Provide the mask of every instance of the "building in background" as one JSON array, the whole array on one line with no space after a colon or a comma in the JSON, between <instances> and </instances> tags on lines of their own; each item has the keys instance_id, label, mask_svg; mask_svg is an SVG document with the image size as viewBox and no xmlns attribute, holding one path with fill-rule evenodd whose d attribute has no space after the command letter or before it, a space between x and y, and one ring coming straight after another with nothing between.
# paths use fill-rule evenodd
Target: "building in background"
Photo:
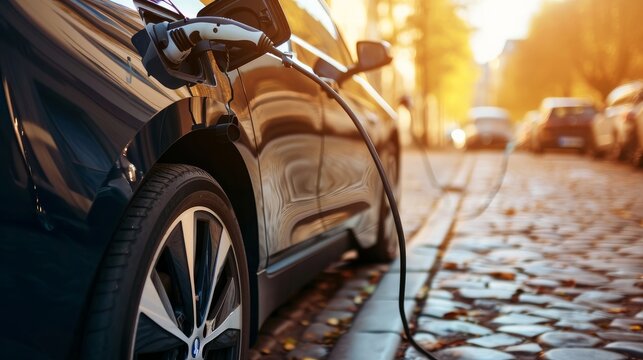
<instances>
[{"instance_id":1,"label":"building in background","mask_svg":"<svg viewBox=\"0 0 643 360\"><path fill-rule=\"evenodd\" d=\"M507 66L511 58L520 44L522 40L511 39L506 41L502 51L497 57L486 63L478 65L479 69L480 75L476 83L474 95L474 106L497 106L501 105L500 94L500 87L506 72Z\"/></svg>"}]
</instances>

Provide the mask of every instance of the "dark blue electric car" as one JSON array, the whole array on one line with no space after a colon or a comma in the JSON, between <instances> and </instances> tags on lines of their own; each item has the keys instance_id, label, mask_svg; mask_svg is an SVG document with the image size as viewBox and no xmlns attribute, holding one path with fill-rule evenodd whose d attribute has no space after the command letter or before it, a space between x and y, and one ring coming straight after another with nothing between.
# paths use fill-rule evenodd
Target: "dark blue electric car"
<instances>
[{"instance_id":1,"label":"dark blue electric car","mask_svg":"<svg viewBox=\"0 0 643 360\"><path fill-rule=\"evenodd\" d=\"M144 25L198 15L227 16L252 23L255 14L267 35L284 13L289 31L279 47L335 85L364 122L383 159L392 182L397 184L399 145L393 111L358 73L386 61L384 44L358 43L359 60L353 61L325 7L319 0L217 0L206 6L197 1L137 0L133 1L69 0L61 1L18 0L0 2L0 76L2 83L0 106L0 272L0 359L243 359L257 331L270 312L343 252L354 247L367 259L388 260L395 256L396 240L380 182L366 148L345 112L312 81L284 65L277 56L226 51L226 66L221 67L221 51L202 51L181 68L173 69L170 81L154 72L159 69L144 63L140 42L146 35Z\"/></svg>"}]
</instances>

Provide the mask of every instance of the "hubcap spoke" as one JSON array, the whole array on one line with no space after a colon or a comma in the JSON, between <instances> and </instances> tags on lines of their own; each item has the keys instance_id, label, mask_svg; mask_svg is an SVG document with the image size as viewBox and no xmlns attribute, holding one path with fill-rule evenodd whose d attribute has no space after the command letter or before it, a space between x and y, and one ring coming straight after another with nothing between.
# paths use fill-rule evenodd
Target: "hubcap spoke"
<instances>
[{"instance_id":1,"label":"hubcap spoke","mask_svg":"<svg viewBox=\"0 0 643 360\"><path fill-rule=\"evenodd\" d=\"M216 261L216 265L213 279L215 284L218 283L221 274L221 270L225 264L227 257L232 245L228 232L224 230L221 236L217 253Z\"/></svg>"},{"instance_id":2,"label":"hubcap spoke","mask_svg":"<svg viewBox=\"0 0 643 360\"><path fill-rule=\"evenodd\" d=\"M227 260L227 256L229 252L232 245L228 232L224 228L219 239L219 244L217 250L217 254L215 260L215 269L211 279L211 284L208 295L206 308L204 314L209 315L212 304L214 301L213 297L216 287L220 280L224 281L227 279L220 279L223 267Z\"/></svg>"},{"instance_id":3,"label":"hubcap spoke","mask_svg":"<svg viewBox=\"0 0 643 360\"><path fill-rule=\"evenodd\" d=\"M144 288L140 306L140 313L145 315L164 330L186 343L188 342L188 338L179 328L173 313L171 313L171 306L159 279L159 282L153 280L154 275L158 278L155 271L146 281Z\"/></svg>"},{"instance_id":4,"label":"hubcap spoke","mask_svg":"<svg viewBox=\"0 0 643 360\"><path fill-rule=\"evenodd\" d=\"M196 285L198 321L199 328L206 319L212 299L215 285L215 276L216 254L223 230L222 224L209 214L200 212L196 217L197 221L196 235L197 237L197 251L195 265L195 279Z\"/></svg>"},{"instance_id":5,"label":"hubcap spoke","mask_svg":"<svg viewBox=\"0 0 643 360\"><path fill-rule=\"evenodd\" d=\"M209 317L212 322L210 325L211 328L224 320L224 317L231 313L238 304L236 302L236 295L235 279L230 277L224 285L225 286L223 292L219 298L215 300L212 311L212 316Z\"/></svg>"},{"instance_id":6,"label":"hubcap spoke","mask_svg":"<svg viewBox=\"0 0 643 360\"><path fill-rule=\"evenodd\" d=\"M194 211L185 211L180 218L180 221L183 234L183 240L185 248L185 253L187 265L187 273L189 277L191 300L193 324L197 323L196 299L195 278L194 269L195 271L196 241Z\"/></svg>"},{"instance_id":7,"label":"hubcap spoke","mask_svg":"<svg viewBox=\"0 0 643 360\"><path fill-rule=\"evenodd\" d=\"M233 310L219 326L214 329L205 337L204 341L205 345L215 339L225 331L229 329L241 329L242 321L241 308L241 304Z\"/></svg>"}]
</instances>

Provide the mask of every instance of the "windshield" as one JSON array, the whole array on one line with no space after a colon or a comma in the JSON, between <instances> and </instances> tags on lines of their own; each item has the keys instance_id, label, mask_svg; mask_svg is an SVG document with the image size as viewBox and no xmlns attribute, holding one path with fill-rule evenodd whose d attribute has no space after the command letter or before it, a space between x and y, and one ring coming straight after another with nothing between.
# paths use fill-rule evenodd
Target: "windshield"
<instances>
[{"instance_id":1,"label":"windshield","mask_svg":"<svg viewBox=\"0 0 643 360\"><path fill-rule=\"evenodd\" d=\"M166 0L143 0L146 2L157 5L177 14L182 15L182 17L192 18L196 17L198 12L206 5L212 2L208 0L198 1L200 0L182 0L178 1ZM136 10L137 10L132 0L111 0L114 2Z\"/></svg>"},{"instance_id":2,"label":"windshield","mask_svg":"<svg viewBox=\"0 0 643 360\"><path fill-rule=\"evenodd\" d=\"M593 107L587 106L578 106L576 107L564 107L554 108L552 111L552 116L560 118L570 116L595 115L596 111Z\"/></svg>"}]
</instances>

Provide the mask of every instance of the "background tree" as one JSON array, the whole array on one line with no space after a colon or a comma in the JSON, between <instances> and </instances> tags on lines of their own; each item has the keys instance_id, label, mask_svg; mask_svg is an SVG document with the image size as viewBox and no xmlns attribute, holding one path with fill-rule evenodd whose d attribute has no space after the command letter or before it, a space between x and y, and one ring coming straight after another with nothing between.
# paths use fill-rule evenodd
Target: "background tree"
<instances>
[{"instance_id":1,"label":"background tree","mask_svg":"<svg viewBox=\"0 0 643 360\"><path fill-rule=\"evenodd\" d=\"M461 4L451 0L417 0L415 4L416 12L409 18L406 29L413 32L415 36L414 46L416 50L415 65L415 84L416 92L424 109L417 118L428 126L423 128L424 136L431 126L440 128L437 135L439 140L442 135L444 120L463 120L471 104L476 74L474 64L473 57L469 42L471 30L467 24L460 16ZM432 119L429 114L436 112L426 108L431 105L426 101L432 95L437 101L439 119Z\"/></svg>"},{"instance_id":2,"label":"background tree","mask_svg":"<svg viewBox=\"0 0 643 360\"><path fill-rule=\"evenodd\" d=\"M429 132L437 139L443 138L445 123L464 118L472 101L473 86L475 81L476 69L469 43L471 30L460 16L461 4L472 0L361 0L350 2L331 0L331 10L335 11L336 18L344 18L345 22L339 21L339 27L351 28L350 44L360 39L383 39L391 43L396 60L395 65L366 73L369 81L392 106L399 104L401 98L413 98L414 113L411 120L417 136L427 140ZM361 8L364 17L355 16L356 12L351 12L347 18L347 10ZM362 29L356 33L355 28Z\"/></svg>"},{"instance_id":3,"label":"background tree","mask_svg":"<svg viewBox=\"0 0 643 360\"><path fill-rule=\"evenodd\" d=\"M509 56L506 64L501 64L500 75L500 84L497 97L499 105L509 108L513 114L521 116L524 112L538 107L543 98L549 96L576 96L592 98L600 104L613 88L625 82L643 77L643 28L640 23L643 12L643 1L635 0L575 0L567 1L546 2L541 11L532 21L528 37L517 44L515 51Z\"/></svg>"}]
</instances>

